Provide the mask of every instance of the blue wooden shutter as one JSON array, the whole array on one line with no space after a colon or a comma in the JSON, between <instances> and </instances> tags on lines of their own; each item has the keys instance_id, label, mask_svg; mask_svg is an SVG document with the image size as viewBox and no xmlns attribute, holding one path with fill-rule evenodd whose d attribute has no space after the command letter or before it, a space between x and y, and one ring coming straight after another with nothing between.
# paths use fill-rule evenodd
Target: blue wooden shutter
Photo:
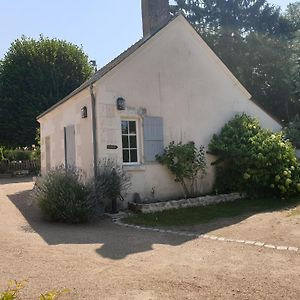
<instances>
[{"instance_id":1,"label":"blue wooden shutter","mask_svg":"<svg viewBox=\"0 0 300 300\"><path fill-rule=\"evenodd\" d=\"M70 126L65 127L65 162L66 166L75 166L76 162L76 154L75 135L75 127L74 125L70 125Z\"/></svg>"},{"instance_id":2,"label":"blue wooden shutter","mask_svg":"<svg viewBox=\"0 0 300 300\"><path fill-rule=\"evenodd\" d=\"M156 161L155 155L162 154L164 149L163 134L163 119L160 117L144 117L144 158L145 162L152 162Z\"/></svg>"}]
</instances>

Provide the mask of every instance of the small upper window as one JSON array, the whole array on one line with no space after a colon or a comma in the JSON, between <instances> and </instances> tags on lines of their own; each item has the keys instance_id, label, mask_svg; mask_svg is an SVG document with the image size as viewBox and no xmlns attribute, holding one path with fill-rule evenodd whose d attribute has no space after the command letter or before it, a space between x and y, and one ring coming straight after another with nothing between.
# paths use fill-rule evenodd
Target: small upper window
<instances>
[{"instance_id":1,"label":"small upper window","mask_svg":"<svg viewBox=\"0 0 300 300\"><path fill-rule=\"evenodd\" d=\"M122 134L122 143L123 159L123 163L127 164L134 163L138 163L138 153L137 132L137 123L136 121L128 120L122 120L121 124Z\"/></svg>"}]
</instances>

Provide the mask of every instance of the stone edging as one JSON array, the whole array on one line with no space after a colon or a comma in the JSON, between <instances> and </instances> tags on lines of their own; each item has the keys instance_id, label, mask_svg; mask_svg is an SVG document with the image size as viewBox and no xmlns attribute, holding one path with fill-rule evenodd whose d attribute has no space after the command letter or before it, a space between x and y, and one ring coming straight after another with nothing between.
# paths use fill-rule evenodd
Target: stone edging
<instances>
[{"instance_id":1,"label":"stone edging","mask_svg":"<svg viewBox=\"0 0 300 300\"><path fill-rule=\"evenodd\" d=\"M172 234L182 236L207 239L212 240L224 242L229 242L247 245L252 246L260 247L260 248L264 247L265 248L272 249L280 251L287 251L300 253L300 251L299 247L287 246L280 246L262 242L258 241L254 241L238 239L233 239L205 234L199 234L180 231L176 231L160 229L158 228L138 226L137 225L127 224L122 221L121 218L113 218L112 220L114 224L125 227L130 228L132 228L140 230L145 230L155 232Z\"/></svg>"},{"instance_id":2,"label":"stone edging","mask_svg":"<svg viewBox=\"0 0 300 300\"><path fill-rule=\"evenodd\" d=\"M226 202L231 202L235 201L244 197L245 196L238 193L232 193L230 194L210 195L206 196L202 196L194 198L185 199L177 200L172 200L163 202L147 203L129 203L129 209L136 212L147 213L159 212L172 209L184 208L193 207L204 206Z\"/></svg>"}]
</instances>

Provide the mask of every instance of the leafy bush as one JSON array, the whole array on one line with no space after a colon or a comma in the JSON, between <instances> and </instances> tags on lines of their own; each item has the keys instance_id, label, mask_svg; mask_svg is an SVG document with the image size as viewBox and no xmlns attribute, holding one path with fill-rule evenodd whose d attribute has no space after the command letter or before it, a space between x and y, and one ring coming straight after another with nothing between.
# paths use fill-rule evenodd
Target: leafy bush
<instances>
[{"instance_id":1,"label":"leafy bush","mask_svg":"<svg viewBox=\"0 0 300 300\"><path fill-rule=\"evenodd\" d=\"M286 136L291 142L295 147L300 148L300 116L297 116L294 121L290 123L288 127L286 128L285 129L285 134Z\"/></svg>"},{"instance_id":2,"label":"leafy bush","mask_svg":"<svg viewBox=\"0 0 300 300\"><path fill-rule=\"evenodd\" d=\"M295 149L289 141L286 141L282 132L277 133L273 133L260 127L258 121L244 114L236 116L223 127L219 135L214 135L209 145L209 151L213 154L218 156L218 160L214 163L217 167L216 189L220 192L229 192L236 191L245 192L252 196L257 195L272 195L289 196L300 192L300 168L295 153Z\"/></svg>"},{"instance_id":3,"label":"leafy bush","mask_svg":"<svg viewBox=\"0 0 300 300\"><path fill-rule=\"evenodd\" d=\"M28 150L16 149L6 150L4 152L4 156L7 160L12 161L22 161L31 160L32 156L32 151Z\"/></svg>"},{"instance_id":4,"label":"leafy bush","mask_svg":"<svg viewBox=\"0 0 300 300\"><path fill-rule=\"evenodd\" d=\"M2 146L0 146L0 161L5 159L4 154L5 148Z\"/></svg>"},{"instance_id":5,"label":"leafy bush","mask_svg":"<svg viewBox=\"0 0 300 300\"><path fill-rule=\"evenodd\" d=\"M25 282L10 281L8 284L7 288L2 292L0 292L0 300L15 300L20 299L18 296L19 293L24 287Z\"/></svg>"},{"instance_id":6,"label":"leafy bush","mask_svg":"<svg viewBox=\"0 0 300 300\"><path fill-rule=\"evenodd\" d=\"M206 164L204 148L203 146L197 148L194 142L187 143L187 144L171 142L165 149L162 155L156 157L157 161L166 166L175 176L175 181L180 183L182 187L186 198L194 195L195 193L194 189L195 185L195 181L200 172L204 173L206 168ZM190 184L189 188L187 182L188 180Z\"/></svg>"},{"instance_id":7,"label":"leafy bush","mask_svg":"<svg viewBox=\"0 0 300 300\"><path fill-rule=\"evenodd\" d=\"M8 285L4 292L0 292L0 300L21 300L19 297L19 293L25 286L26 281L21 282L13 281L13 280L8 283ZM52 300L59 299L59 297L70 292L66 289L62 289L64 290L58 291L54 290L50 292L46 292L45 294L41 294L38 299L41 300Z\"/></svg>"},{"instance_id":8,"label":"leafy bush","mask_svg":"<svg viewBox=\"0 0 300 300\"><path fill-rule=\"evenodd\" d=\"M40 147L35 147L32 152L31 157L32 160L40 160L41 156L41 154Z\"/></svg>"},{"instance_id":9,"label":"leafy bush","mask_svg":"<svg viewBox=\"0 0 300 300\"><path fill-rule=\"evenodd\" d=\"M121 166L117 164L114 160L108 159L103 159L98 163L96 175L93 180L93 184L94 188L92 192L92 197L97 205L98 206L104 203L107 209L109 209L113 201L117 201L119 199L124 200L122 195L126 193L130 186L130 178L122 168Z\"/></svg>"},{"instance_id":10,"label":"leafy bush","mask_svg":"<svg viewBox=\"0 0 300 300\"><path fill-rule=\"evenodd\" d=\"M40 138L40 128L37 128L36 131L35 141L36 145L33 145L32 158L32 159L36 160L40 160L41 156L41 152L40 149L41 145Z\"/></svg>"},{"instance_id":11,"label":"leafy bush","mask_svg":"<svg viewBox=\"0 0 300 300\"><path fill-rule=\"evenodd\" d=\"M93 200L89 197L90 193L90 189L83 181L82 171L78 169L70 167L66 168L64 166L60 166L51 170L41 181L37 183L35 194L35 198L42 211L47 218L52 221L59 221L69 223L78 223L87 222L93 215L95 211L95 205Z\"/></svg>"}]
</instances>

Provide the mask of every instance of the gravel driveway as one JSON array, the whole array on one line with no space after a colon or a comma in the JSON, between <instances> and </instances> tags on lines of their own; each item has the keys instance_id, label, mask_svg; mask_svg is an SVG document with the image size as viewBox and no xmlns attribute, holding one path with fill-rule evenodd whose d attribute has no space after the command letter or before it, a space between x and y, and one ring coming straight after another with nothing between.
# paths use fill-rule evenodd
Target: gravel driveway
<instances>
[{"instance_id":1,"label":"gravel driveway","mask_svg":"<svg viewBox=\"0 0 300 300\"><path fill-rule=\"evenodd\" d=\"M42 220L38 210L30 201L30 192L34 183L26 180L1 180L0 188L0 285L4 286L9 279L27 279L28 283L23 292L23 299L36 299L38 294L46 290L68 288L72 292L64 299L123 299L274 299L300 299L300 252L279 251L211 240L198 239L164 233L144 231L117 226L107 218L90 225L73 226L47 223ZM225 221L223 228L219 223L218 230L224 235L250 235L256 233L271 239L274 232L271 213L256 216L262 221L266 215L268 221L262 226L254 217L229 225ZM291 242L285 235L283 240L293 245L300 246L298 219L293 219L292 228ZM278 218L278 213L274 213L274 219ZM205 230L210 233L209 226ZM281 238L276 234L276 240Z\"/></svg>"}]
</instances>

